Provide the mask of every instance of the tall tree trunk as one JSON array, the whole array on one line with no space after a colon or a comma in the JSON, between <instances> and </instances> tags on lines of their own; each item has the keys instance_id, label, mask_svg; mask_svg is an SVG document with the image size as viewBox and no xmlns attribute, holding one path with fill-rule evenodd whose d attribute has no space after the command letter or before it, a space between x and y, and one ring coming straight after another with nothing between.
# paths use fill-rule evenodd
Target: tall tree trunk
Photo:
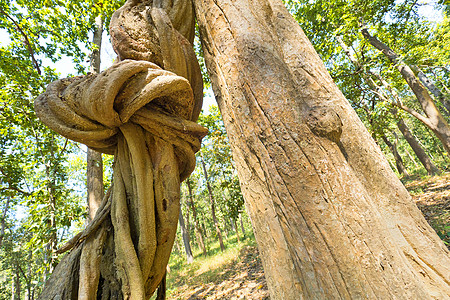
<instances>
[{"instance_id":1,"label":"tall tree trunk","mask_svg":"<svg viewBox=\"0 0 450 300\"><path fill-rule=\"evenodd\" d=\"M433 163L430 158L422 147L413 135L407 126L403 119L399 118L397 122L397 125L400 131L405 138L408 143L409 144L429 175L435 175L440 173L440 171Z\"/></svg>"},{"instance_id":2,"label":"tall tree trunk","mask_svg":"<svg viewBox=\"0 0 450 300\"><path fill-rule=\"evenodd\" d=\"M412 65L411 67L414 72L417 73L417 76L423 85L433 94L435 98L439 100L442 104L444 113L448 116L450 116L450 101L432 81L426 76L418 66Z\"/></svg>"},{"instance_id":3,"label":"tall tree trunk","mask_svg":"<svg viewBox=\"0 0 450 300\"><path fill-rule=\"evenodd\" d=\"M448 250L424 218L349 104L333 82L322 62L303 32L280 0L229 1L196 0L195 5L205 59L215 95L225 123L248 212L251 218L262 259L271 299L419 299L446 298L450 297L450 259Z\"/></svg>"},{"instance_id":4,"label":"tall tree trunk","mask_svg":"<svg viewBox=\"0 0 450 300\"><path fill-rule=\"evenodd\" d=\"M241 229L243 235L243 239L245 239L246 238L246 234L243 221L242 214L239 214L239 217Z\"/></svg>"},{"instance_id":5,"label":"tall tree trunk","mask_svg":"<svg viewBox=\"0 0 450 300\"><path fill-rule=\"evenodd\" d=\"M239 231L237 226L237 222L235 218L232 219L232 220L234 228L234 230L236 233L237 241L239 242L241 241Z\"/></svg>"},{"instance_id":6,"label":"tall tree trunk","mask_svg":"<svg viewBox=\"0 0 450 300\"><path fill-rule=\"evenodd\" d=\"M397 146L396 143L391 143L384 133L381 133L381 136L383 140L393 154L397 169L400 175L406 176L410 176L409 175L404 165L403 160L397 150Z\"/></svg>"},{"instance_id":7,"label":"tall tree trunk","mask_svg":"<svg viewBox=\"0 0 450 300\"><path fill-rule=\"evenodd\" d=\"M189 233L186 228L181 208L180 209L179 216L179 220L180 228L184 246L185 251L187 259L187 263L190 264L193 262L193 257L191 248L190 244L190 240Z\"/></svg>"},{"instance_id":8,"label":"tall tree trunk","mask_svg":"<svg viewBox=\"0 0 450 300\"><path fill-rule=\"evenodd\" d=\"M27 300L31 300L33 299L32 290L31 279L32 277L31 270L32 252L33 254L32 250L29 250L28 256L27 267L27 279L28 277L27 284L26 296L25 299Z\"/></svg>"},{"instance_id":9,"label":"tall tree trunk","mask_svg":"<svg viewBox=\"0 0 450 300\"><path fill-rule=\"evenodd\" d=\"M189 178L186 178L186 183L188 187L189 197L189 204L191 208L195 226L195 228L197 235L197 239L204 256L206 257L207 253L204 241L203 234L201 227L198 220L195 205L193 200L193 196L192 189Z\"/></svg>"},{"instance_id":10,"label":"tall tree trunk","mask_svg":"<svg viewBox=\"0 0 450 300\"><path fill-rule=\"evenodd\" d=\"M7 197L6 200L5 207L4 205L3 212L1 217L0 230L0 248L1 248L4 236L5 236L6 222L7 213L9 208L10 198L11 197Z\"/></svg>"},{"instance_id":11,"label":"tall tree trunk","mask_svg":"<svg viewBox=\"0 0 450 300\"><path fill-rule=\"evenodd\" d=\"M17 265L16 266L15 272L14 276L13 285L14 288L12 292L12 300L20 300L21 298L21 291L20 274L19 269Z\"/></svg>"},{"instance_id":12,"label":"tall tree trunk","mask_svg":"<svg viewBox=\"0 0 450 300\"><path fill-rule=\"evenodd\" d=\"M202 155L200 151L201 159L201 161L204 174L205 180L207 187L210 200L211 209L211 213L216 231L217 236L218 236L220 246L222 253L225 249L225 247L223 242L222 233L220 228L216 217L215 204L214 198L210 184L209 179L207 172L205 163Z\"/></svg>"},{"instance_id":13,"label":"tall tree trunk","mask_svg":"<svg viewBox=\"0 0 450 300\"><path fill-rule=\"evenodd\" d=\"M87 156L86 160L87 164L87 195L88 217L88 222L92 221L100 205L104 195L103 176L103 167L102 154L88 147L87 150ZM91 54L90 67L91 73L100 73L101 57L101 48L103 28L103 20L101 14L95 18L95 26L93 34L93 43L96 47Z\"/></svg>"},{"instance_id":14,"label":"tall tree trunk","mask_svg":"<svg viewBox=\"0 0 450 300\"><path fill-rule=\"evenodd\" d=\"M417 78L409 66L402 62L397 54L385 44L377 39L377 38L370 35L367 29L362 29L362 34L370 44L383 53L395 66L408 84L415 95L426 117L421 115L414 111L406 107L401 103L395 103L401 108L418 118L433 131L442 143L448 154L450 154L450 126L437 108L433 100L428 92L421 82Z\"/></svg>"},{"instance_id":15,"label":"tall tree trunk","mask_svg":"<svg viewBox=\"0 0 450 300\"><path fill-rule=\"evenodd\" d=\"M411 133L402 119L400 119L397 123L398 128L402 133L409 144L429 174L432 175L437 174L439 171L434 165L431 161L428 156L423 149L418 143ZM393 90L383 78L372 72L368 71L368 74L364 73L363 72L363 76L370 88L378 97L382 101L389 101L388 97L384 91L382 90L380 86L376 85L372 79L367 75L372 75L378 78L381 82L383 86L391 92L394 99L393 103L399 103L400 101L397 94ZM340 36L336 36L337 40L347 56L350 60L357 68L362 69L362 67L358 60L353 56L348 48ZM391 111L397 119L397 113L395 109ZM364 70L370 70L367 68Z\"/></svg>"},{"instance_id":16,"label":"tall tree trunk","mask_svg":"<svg viewBox=\"0 0 450 300\"><path fill-rule=\"evenodd\" d=\"M57 245L58 241L57 237L56 216L56 200L53 186L54 184L53 182L49 182L47 187L49 200L48 207L50 217L48 222L49 232L50 232L48 246L47 244L48 250L48 255L49 273L52 273L57 264Z\"/></svg>"}]
</instances>

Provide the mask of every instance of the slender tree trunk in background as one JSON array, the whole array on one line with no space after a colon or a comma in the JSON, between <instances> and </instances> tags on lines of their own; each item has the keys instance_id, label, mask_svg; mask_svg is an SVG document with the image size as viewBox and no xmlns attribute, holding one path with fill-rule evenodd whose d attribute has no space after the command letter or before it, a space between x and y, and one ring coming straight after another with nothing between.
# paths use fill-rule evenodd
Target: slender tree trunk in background
<instances>
[{"instance_id":1,"label":"slender tree trunk in background","mask_svg":"<svg viewBox=\"0 0 450 300\"><path fill-rule=\"evenodd\" d=\"M418 158L430 176L431 175L435 175L440 173L439 169L434 165L430 158L413 135L405 123L403 119L400 118L397 123L397 125L400 131L405 138L408 143L411 147Z\"/></svg>"},{"instance_id":2,"label":"slender tree trunk in background","mask_svg":"<svg viewBox=\"0 0 450 300\"><path fill-rule=\"evenodd\" d=\"M187 263L190 264L193 262L193 257L191 248L190 243L190 239L188 231L186 229L181 208L180 209L179 216L179 220L180 228L184 246L185 251L187 260Z\"/></svg>"},{"instance_id":3,"label":"slender tree trunk in background","mask_svg":"<svg viewBox=\"0 0 450 300\"><path fill-rule=\"evenodd\" d=\"M444 299L450 297L450 259L448 250L418 209L348 102L335 85L308 39L280 0L229 1L195 0L195 7L206 64L227 131L247 208L251 218L263 263L271 299Z\"/></svg>"},{"instance_id":4,"label":"slender tree trunk in background","mask_svg":"<svg viewBox=\"0 0 450 300\"><path fill-rule=\"evenodd\" d=\"M390 150L394 157L395 163L396 163L396 167L400 175L406 176L410 176L409 175L404 165L403 160L397 150L397 146L396 143L391 143L384 133L381 133L381 136L383 140Z\"/></svg>"},{"instance_id":5,"label":"slender tree trunk in background","mask_svg":"<svg viewBox=\"0 0 450 300\"><path fill-rule=\"evenodd\" d=\"M418 157L422 164L430 175L438 174L440 172L434 165L431 161L428 156L411 133L406 125L401 118L397 123L398 128L402 133L409 144ZM389 101L388 97L380 87L374 83L372 79L365 72L363 75L366 81L370 87L376 94L381 101ZM347 56L350 60L356 67L361 69L362 67L358 60L353 56L348 48L340 36L337 36L337 40ZM399 97L382 77L369 71L369 74L377 77L381 82L384 87L390 91L394 99L394 103L400 102ZM391 111L397 119L398 119L396 110Z\"/></svg>"},{"instance_id":6,"label":"slender tree trunk in background","mask_svg":"<svg viewBox=\"0 0 450 300\"><path fill-rule=\"evenodd\" d=\"M88 217L89 222L93 219L100 205L104 195L103 176L103 169L102 154L88 147L87 150L87 195ZM101 58L100 60L103 26L102 16L100 15L95 18L95 28L93 34L93 43L97 48L91 53L90 72L99 74L100 70Z\"/></svg>"},{"instance_id":7,"label":"slender tree trunk in background","mask_svg":"<svg viewBox=\"0 0 450 300\"><path fill-rule=\"evenodd\" d=\"M419 114L406 107L401 103L396 103L399 107L412 114L420 120L432 130L442 143L448 154L450 154L450 126L437 108L432 98L422 83L417 78L411 68L402 62L397 54L385 44L377 39L377 38L370 35L367 29L362 29L362 34L370 44L383 53L395 66L406 81L415 95L426 117Z\"/></svg>"},{"instance_id":8,"label":"slender tree trunk in background","mask_svg":"<svg viewBox=\"0 0 450 300\"><path fill-rule=\"evenodd\" d=\"M205 163L202 154L201 156L201 161L205 179L209 195L211 207L211 212L216 231L217 236L218 236L220 246L222 253L225 249L225 248L222 237L222 233L217 220L216 216L215 207L215 203L207 172Z\"/></svg>"},{"instance_id":9,"label":"slender tree trunk in background","mask_svg":"<svg viewBox=\"0 0 450 300\"><path fill-rule=\"evenodd\" d=\"M246 238L246 234L243 221L242 214L239 214L239 217L241 229L243 235L243 239L245 239Z\"/></svg>"},{"instance_id":10,"label":"slender tree trunk in background","mask_svg":"<svg viewBox=\"0 0 450 300\"><path fill-rule=\"evenodd\" d=\"M49 273L52 273L57 264L57 253L56 255L58 241L57 240L56 215L56 200L54 194L53 187L48 187L49 195L49 213L50 217L48 223L50 231L50 235L48 244L49 266ZM50 184L53 185L53 182Z\"/></svg>"},{"instance_id":11,"label":"slender tree trunk in background","mask_svg":"<svg viewBox=\"0 0 450 300\"><path fill-rule=\"evenodd\" d=\"M191 231L191 227L190 227L191 225L190 220L189 205L188 208L186 210L186 215L185 224L186 230L188 233L188 235ZM189 201L188 199L187 201Z\"/></svg>"},{"instance_id":12,"label":"slender tree trunk in background","mask_svg":"<svg viewBox=\"0 0 450 300\"><path fill-rule=\"evenodd\" d=\"M0 248L1 248L3 240L5 234L6 224L6 218L9 207L10 199L10 197L7 197L4 209L3 210L0 228Z\"/></svg>"},{"instance_id":13,"label":"slender tree trunk in background","mask_svg":"<svg viewBox=\"0 0 450 300\"><path fill-rule=\"evenodd\" d=\"M241 241L238 226L237 228L237 223L236 219L231 220L233 221L234 229L236 233L238 243L239 242Z\"/></svg>"},{"instance_id":14,"label":"slender tree trunk in background","mask_svg":"<svg viewBox=\"0 0 450 300\"><path fill-rule=\"evenodd\" d=\"M27 269L27 278L28 276L27 284L27 288L26 295L25 299L30 300L32 300L33 299L32 294L32 287L30 279L31 279L31 266L32 254L32 250L29 250L28 256Z\"/></svg>"},{"instance_id":15,"label":"slender tree trunk in background","mask_svg":"<svg viewBox=\"0 0 450 300\"><path fill-rule=\"evenodd\" d=\"M201 228L198 221L194 202L193 199L192 189L189 178L186 178L186 183L188 187L189 197L189 204L191 208L194 221L194 224L198 242L202 251L204 256L207 256L207 253L204 241L202 229Z\"/></svg>"},{"instance_id":16,"label":"slender tree trunk in background","mask_svg":"<svg viewBox=\"0 0 450 300\"><path fill-rule=\"evenodd\" d=\"M13 283L12 300L20 300L21 298L21 290L20 275L18 266L16 266L16 268Z\"/></svg>"},{"instance_id":17,"label":"slender tree trunk in background","mask_svg":"<svg viewBox=\"0 0 450 300\"><path fill-rule=\"evenodd\" d=\"M411 67L414 72L417 73L417 76L422 83L441 103L442 104L444 113L448 116L450 116L450 102L436 85L425 75L419 67L413 65Z\"/></svg>"}]
</instances>

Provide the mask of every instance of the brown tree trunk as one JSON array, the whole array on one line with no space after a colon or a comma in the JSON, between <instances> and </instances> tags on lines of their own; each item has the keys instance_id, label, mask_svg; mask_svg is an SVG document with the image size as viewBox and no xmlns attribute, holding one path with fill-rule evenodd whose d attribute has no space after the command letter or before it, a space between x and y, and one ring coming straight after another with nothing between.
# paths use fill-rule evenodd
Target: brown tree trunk
<instances>
[{"instance_id":1,"label":"brown tree trunk","mask_svg":"<svg viewBox=\"0 0 450 300\"><path fill-rule=\"evenodd\" d=\"M435 167L431 160L417 141L411 133L402 119L400 119L397 123L398 128L402 133L409 144L418 157L422 164L430 175L438 174L439 170ZM382 101L389 101L388 97L380 87L381 86L376 85L372 79L367 75L374 75L380 80L384 87L388 89L389 91L393 91L387 83L382 77L377 75L370 71L368 71L368 74L364 73L363 72L363 76L370 88L378 97ZM337 40L347 56L350 60L357 68L362 69L362 67L358 60L350 53L350 51L340 36L336 36ZM394 103L400 102L396 93L391 96L394 98L393 104ZM396 110L393 110L394 117L398 117L397 116Z\"/></svg>"},{"instance_id":2,"label":"brown tree trunk","mask_svg":"<svg viewBox=\"0 0 450 300\"><path fill-rule=\"evenodd\" d=\"M181 207L180 209L179 216L179 220L180 228L184 246L185 251L187 260L187 263L190 264L193 262L193 257L191 248L190 244L190 240L189 233L186 228L182 212Z\"/></svg>"},{"instance_id":3,"label":"brown tree trunk","mask_svg":"<svg viewBox=\"0 0 450 300\"><path fill-rule=\"evenodd\" d=\"M194 202L193 203L193 198L192 189L189 178L186 178L186 183L188 187L189 195L189 203L191 208L195 226L195 228L197 235L197 239L204 256L207 256L207 253L204 241L203 234L201 227L197 218L197 215Z\"/></svg>"},{"instance_id":4,"label":"brown tree trunk","mask_svg":"<svg viewBox=\"0 0 450 300\"><path fill-rule=\"evenodd\" d=\"M242 214L239 215L241 229L243 236L244 240L246 238L246 234L243 221Z\"/></svg>"},{"instance_id":5,"label":"brown tree trunk","mask_svg":"<svg viewBox=\"0 0 450 300\"><path fill-rule=\"evenodd\" d=\"M396 167L400 175L406 176L410 176L409 175L404 165L403 159L401 157L397 150L397 148L396 143L392 144L383 132L381 135L381 136L383 140L393 154L396 165Z\"/></svg>"},{"instance_id":6,"label":"brown tree trunk","mask_svg":"<svg viewBox=\"0 0 450 300\"><path fill-rule=\"evenodd\" d=\"M102 154L88 147L87 150L87 192L88 220L89 223L94 217L100 205L104 195L103 176L103 167ZM100 15L95 18L95 28L93 34L93 43L97 48L91 53L90 70L93 73L99 73L100 71L101 57L100 59L103 28L103 23L102 16Z\"/></svg>"},{"instance_id":7,"label":"brown tree trunk","mask_svg":"<svg viewBox=\"0 0 450 300\"><path fill-rule=\"evenodd\" d=\"M6 220L8 209L9 209L10 197L7 197L6 200L5 206L3 210L2 217L0 225L0 248L1 248L3 240L5 234L6 224Z\"/></svg>"},{"instance_id":8,"label":"brown tree trunk","mask_svg":"<svg viewBox=\"0 0 450 300\"><path fill-rule=\"evenodd\" d=\"M384 142L388 147L391 151L394 156L395 164L397 168L398 173L401 175L405 176L409 176L408 171L406 171L405 165L402 158L398 152L397 149L397 145L396 143L392 144L384 133L380 134Z\"/></svg>"},{"instance_id":9,"label":"brown tree trunk","mask_svg":"<svg viewBox=\"0 0 450 300\"><path fill-rule=\"evenodd\" d=\"M14 281L13 286L14 288L12 292L12 300L20 300L21 298L21 287L20 278L20 274L18 266L16 266L16 268L13 283Z\"/></svg>"},{"instance_id":10,"label":"brown tree trunk","mask_svg":"<svg viewBox=\"0 0 450 300\"><path fill-rule=\"evenodd\" d=\"M405 123L403 119L400 118L397 123L398 128L405 138L408 143L411 147L418 158L430 176L431 175L435 175L440 173L440 171L433 163L430 158L422 147L413 135Z\"/></svg>"},{"instance_id":11,"label":"brown tree trunk","mask_svg":"<svg viewBox=\"0 0 450 300\"><path fill-rule=\"evenodd\" d=\"M195 6L206 63L213 87L226 127L247 208L250 215L264 266L265 274L272 299L443 299L450 297L450 260L448 250L424 218L349 104L335 85L308 39L280 0L229 1L197 0Z\"/></svg>"},{"instance_id":12,"label":"brown tree trunk","mask_svg":"<svg viewBox=\"0 0 450 300\"><path fill-rule=\"evenodd\" d=\"M209 179L207 172L205 163L203 157L200 152L201 157L201 161L204 174L205 180L207 187L210 200L211 209L211 213L215 227L217 236L218 236L220 247L222 252L226 249L223 242L222 233L220 228L216 217L215 204L214 198L210 184Z\"/></svg>"},{"instance_id":13,"label":"brown tree trunk","mask_svg":"<svg viewBox=\"0 0 450 300\"><path fill-rule=\"evenodd\" d=\"M414 72L417 73L417 76L423 85L433 94L435 98L439 100L442 104L444 113L448 116L450 116L450 102L436 85L425 75L419 67L412 65L411 67Z\"/></svg>"},{"instance_id":14,"label":"brown tree trunk","mask_svg":"<svg viewBox=\"0 0 450 300\"><path fill-rule=\"evenodd\" d=\"M417 117L432 130L442 143L448 154L450 154L450 126L437 108L433 100L425 87L415 75L409 66L403 63L395 52L385 44L377 39L377 38L370 35L367 29L362 29L362 34L370 44L380 51L393 63L412 90L421 106L424 113L425 113L426 117L419 115L403 105L402 103L395 103L401 108Z\"/></svg>"},{"instance_id":15,"label":"brown tree trunk","mask_svg":"<svg viewBox=\"0 0 450 300\"><path fill-rule=\"evenodd\" d=\"M236 233L237 241L239 242L241 241L239 231L237 226L237 222L236 219L232 219L233 225L234 225L234 229Z\"/></svg>"}]
</instances>

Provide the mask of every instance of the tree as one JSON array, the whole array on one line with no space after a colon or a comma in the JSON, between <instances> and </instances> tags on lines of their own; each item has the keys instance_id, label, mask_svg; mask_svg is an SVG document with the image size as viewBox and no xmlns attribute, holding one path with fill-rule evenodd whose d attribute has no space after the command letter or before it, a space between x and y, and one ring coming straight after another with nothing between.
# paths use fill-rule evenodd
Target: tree
<instances>
[{"instance_id":1,"label":"tree","mask_svg":"<svg viewBox=\"0 0 450 300\"><path fill-rule=\"evenodd\" d=\"M201 163L205 180L208 191L208 193L210 201L211 213L213 220L217 236L219 240L220 247L222 252L226 249L225 248L223 241L222 234L216 215L216 206L214 196L211 187L210 180L207 173L205 161L204 160L202 155L201 158Z\"/></svg>"},{"instance_id":2,"label":"tree","mask_svg":"<svg viewBox=\"0 0 450 300\"><path fill-rule=\"evenodd\" d=\"M92 221L94 218L104 196L103 175L103 162L101 153L87 147L86 168L86 173L87 185L86 183L87 194L88 221ZM95 47L91 53L90 64L90 71L93 73L100 73L101 57L100 58L103 29L103 16L100 14L95 17L95 23L93 33L92 43Z\"/></svg>"},{"instance_id":3,"label":"tree","mask_svg":"<svg viewBox=\"0 0 450 300\"><path fill-rule=\"evenodd\" d=\"M414 204L406 190L390 168L384 157L342 94L335 85L306 36L281 2L276 0L240 1L228 1L196 0L195 5L205 59L215 95L225 123L247 208L250 214L261 255L272 299L316 298L321 299L350 298L447 298L450 294L449 281L449 252Z\"/></svg>"},{"instance_id":4,"label":"tree","mask_svg":"<svg viewBox=\"0 0 450 300\"><path fill-rule=\"evenodd\" d=\"M433 79L436 84L444 91L446 86L442 84L442 75L445 79L445 67L448 63L448 22L445 17L439 24L425 20L418 11L422 4L414 0L394 1L380 1L376 0L364 1L319 0L311 1L298 0L300 1L285 1L323 59L332 76L344 94L356 109L366 90L370 89L370 84L361 82L364 73L374 73L389 81L389 86L399 94L403 106L417 111L421 109L405 81L385 56L371 46L363 36L360 29L360 24L367 24L371 31L386 43L394 48L403 62L411 66L421 66L417 74L420 80L426 76ZM353 51L363 68L355 68L349 65L336 43L338 36L343 36L345 42ZM428 139L428 130L413 128L414 132L423 132L419 136L420 140ZM445 112L445 99L438 97L442 104L438 108ZM448 163L444 162L441 167L446 168ZM422 120L427 119L422 115Z\"/></svg>"},{"instance_id":5,"label":"tree","mask_svg":"<svg viewBox=\"0 0 450 300\"><path fill-rule=\"evenodd\" d=\"M396 103L397 106L411 114L420 120L434 132L441 141L448 154L450 154L450 127L443 116L438 109L429 93L408 65L407 65L401 61L399 56L389 47L368 32L367 28L363 28L362 31L363 36L368 40L370 44L383 53L395 66L399 71L414 93L426 116L424 116L400 103Z\"/></svg>"},{"instance_id":6,"label":"tree","mask_svg":"<svg viewBox=\"0 0 450 300\"><path fill-rule=\"evenodd\" d=\"M336 39L346 55L352 63L356 69L356 72L360 72L364 80L369 87L372 93L382 102L401 103L399 97L383 78L378 74L374 73L370 68L370 66L363 66L351 52L340 36L337 36ZM411 133L409 129L402 118L398 116L397 110L391 107L390 111L398 121L397 122L397 126L417 156L424 167L430 175L434 175L440 172ZM384 89L375 83L374 78L380 81L384 88L391 92L391 97L389 97ZM387 123L386 116L382 116L384 123ZM395 157L399 157L398 153L393 156ZM388 100L393 96L394 100ZM397 163L397 168L399 168L399 162ZM371 106L375 106L374 102ZM399 169L399 173L403 172Z\"/></svg>"},{"instance_id":7,"label":"tree","mask_svg":"<svg viewBox=\"0 0 450 300\"><path fill-rule=\"evenodd\" d=\"M190 240L189 233L185 225L184 219L183 216L182 211L180 208L179 217L179 221L181 233L185 250L186 254L187 262L189 264L193 262L193 257L191 248L190 244Z\"/></svg>"},{"instance_id":8,"label":"tree","mask_svg":"<svg viewBox=\"0 0 450 300\"><path fill-rule=\"evenodd\" d=\"M73 249L61 262L46 284L41 299L68 298L82 298L91 299L99 296L108 298L142 299L149 298L159 286L158 297L164 297L166 267L175 236L180 206L180 184L195 168L195 152L199 150L202 138L208 131L194 122L198 117L202 102L202 86L201 73L192 46L194 28L192 7L186 2L158 2L148 6L146 1L138 2L130 0L112 16L110 28L113 46L118 56L118 62L102 73L63 79L51 83L45 92L34 101L37 114L46 125L63 135L104 153L115 155L113 183L94 218L85 229L69 241L61 251Z\"/></svg>"},{"instance_id":9,"label":"tree","mask_svg":"<svg viewBox=\"0 0 450 300\"><path fill-rule=\"evenodd\" d=\"M188 202L193 215L194 223L197 239L204 256L207 256L207 253L205 245L203 236L203 232L199 224L199 222L197 216L197 211L195 207L190 180L190 177L186 179L186 184L188 188L189 197L189 201Z\"/></svg>"}]
</instances>

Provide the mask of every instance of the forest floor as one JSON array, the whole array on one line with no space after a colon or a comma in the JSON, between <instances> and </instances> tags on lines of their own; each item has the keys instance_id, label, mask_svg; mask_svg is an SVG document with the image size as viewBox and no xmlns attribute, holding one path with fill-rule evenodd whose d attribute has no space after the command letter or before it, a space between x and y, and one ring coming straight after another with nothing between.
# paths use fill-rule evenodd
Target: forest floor
<instances>
[{"instance_id":1,"label":"forest floor","mask_svg":"<svg viewBox=\"0 0 450 300\"><path fill-rule=\"evenodd\" d=\"M428 177L423 179L419 178L409 178L402 180L410 193L417 206L421 210L429 224L434 228L437 233L450 249L450 173L447 173L440 176Z\"/></svg>"},{"instance_id":2,"label":"forest floor","mask_svg":"<svg viewBox=\"0 0 450 300\"><path fill-rule=\"evenodd\" d=\"M253 237L247 237L244 241L237 243L235 235L227 241L227 248L224 253L220 253L218 245L212 245L208 257L203 257L200 253L196 253L194 263L187 265L183 256L179 254L171 258L170 271L167 277L168 299L172 300L179 299L186 300L205 299L209 300L218 299L240 299L255 300L270 299L259 254ZM402 180L419 208L427 220L445 242L450 246L450 173L439 176L422 178L418 177L403 178Z\"/></svg>"}]
</instances>

